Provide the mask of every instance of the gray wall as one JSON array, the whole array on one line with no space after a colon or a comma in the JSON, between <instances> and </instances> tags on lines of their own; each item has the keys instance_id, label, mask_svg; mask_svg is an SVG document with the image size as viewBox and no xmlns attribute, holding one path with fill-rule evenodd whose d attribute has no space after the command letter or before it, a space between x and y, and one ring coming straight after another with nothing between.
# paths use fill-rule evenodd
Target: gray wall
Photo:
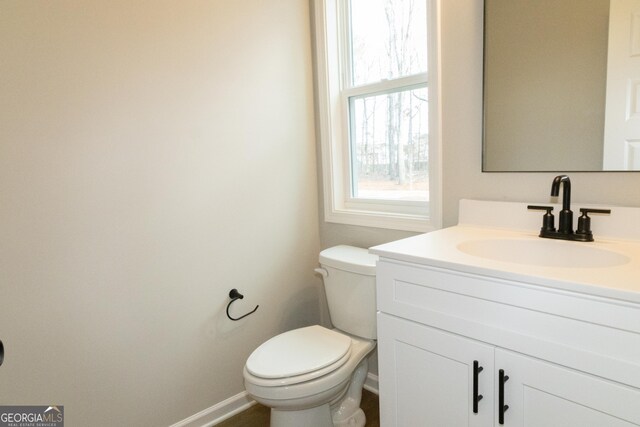
<instances>
[{"instance_id":1,"label":"gray wall","mask_svg":"<svg viewBox=\"0 0 640 427\"><path fill-rule=\"evenodd\" d=\"M6 347L5 363L0 369L0 404L65 405L68 426L170 425L243 391L242 368L249 353L268 338L283 331L319 321L322 284L314 274L319 244L309 13L308 0L213 0L69 0L43 1L3 0L0 4L0 274L0 336ZM234 310L237 314L260 303L258 312L240 322L232 322L224 315L229 290L235 286L246 295Z\"/></svg>"}]
</instances>

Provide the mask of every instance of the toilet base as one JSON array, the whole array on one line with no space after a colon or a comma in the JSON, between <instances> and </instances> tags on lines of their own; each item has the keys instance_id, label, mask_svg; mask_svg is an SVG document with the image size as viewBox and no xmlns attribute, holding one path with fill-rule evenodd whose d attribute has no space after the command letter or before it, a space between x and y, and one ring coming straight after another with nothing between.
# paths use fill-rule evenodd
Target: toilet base
<instances>
[{"instance_id":1,"label":"toilet base","mask_svg":"<svg viewBox=\"0 0 640 427\"><path fill-rule=\"evenodd\" d=\"M304 410L286 411L271 409L270 425L275 426L302 426L325 427L364 427L366 422L366 417L363 410L359 408L348 417L338 421L333 421L330 406L327 404L320 406Z\"/></svg>"},{"instance_id":2,"label":"toilet base","mask_svg":"<svg viewBox=\"0 0 640 427\"><path fill-rule=\"evenodd\" d=\"M360 406L362 390L368 370L368 359L364 358L353 373L350 383L332 401L319 406L302 409L290 410L276 409L272 405L270 423L271 427L298 427L302 426L325 427L365 427L366 417Z\"/></svg>"},{"instance_id":3,"label":"toilet base","mask_svg":"<svg viewBox=\"0 0 640 427\"><path fill-rule=\"evenodd\" d=\"M334 420L333 427L364 427L366 423L366 417L364 411L359 407L356 412L351 415L347 418L338 422Z\"/></svg>"},{"instance_id":4,"label":"toilet base","mask_svg":"<svg viewBox=\"0 0 640 427\"><path fill-rule=\"evenodd\" d=\"M366 419L364 412L360 407L363 386L368 372L368 359L364 358L354 372L348 389L344 397L336 404L332 408L332 418L334 427L365 427Z\"/></svg>"},{"instance_id":5,"label":"toilet base","mask_svg":"<svg viewBox=\"0 0 640 427\"><path fill-rule=\"evenodd\" d=\"M326 404L320 406L302 410L287 411L271 409L271 413L270 426L303 426L326 427L333 427L334 425L332 421L330 406Z\"/></svg>"}]
</instances>

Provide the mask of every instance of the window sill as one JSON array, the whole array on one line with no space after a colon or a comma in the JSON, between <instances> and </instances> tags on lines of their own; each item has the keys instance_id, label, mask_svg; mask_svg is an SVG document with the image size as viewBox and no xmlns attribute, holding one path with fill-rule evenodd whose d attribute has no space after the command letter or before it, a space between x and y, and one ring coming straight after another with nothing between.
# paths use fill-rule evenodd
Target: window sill
<instances>
[{"instance_id":1,"label":"window sill","mask_svg":"<svg viewBox=\"0 0 640 427\"><path fill-rule=\"evenodd\" d=\"M369 227L417 232L426 232L433 231L440 228L439 224L435 224L432 219L424 215L417 215L367 211L351 210L334 210L330 211L325 211L325 221L327 222Z\"/></svg>"}]
</instances>

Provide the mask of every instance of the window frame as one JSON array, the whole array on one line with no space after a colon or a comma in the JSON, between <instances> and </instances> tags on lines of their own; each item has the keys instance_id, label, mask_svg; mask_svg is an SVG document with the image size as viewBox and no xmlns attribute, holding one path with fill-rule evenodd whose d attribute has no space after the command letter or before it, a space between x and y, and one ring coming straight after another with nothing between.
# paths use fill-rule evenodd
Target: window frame
<instances>
[{"instance_id":1,"label":"window frame","mask_svg":"<svg viewBox=\"0 0 640 427\"><path fill-rule=\"evenodd\" d=\"M441 188L440 90L439 79L440 54L439 43L440 37L439 0L427 0L428 73L419 74L342 89L346 84L349 67L345 66L350 60L350 53L340 43L340 38L348 39L346 0L315 0L316 66L316 76L318 95L318 115L321 152L324 201L324 219L328 222L411 231L423 232L441 228L442 207ZM349 137L349 98L358 96L388 93L418 87L427 87L429 92L429 202L351 198L350 150Z\"/></svg>"}]
</instances>

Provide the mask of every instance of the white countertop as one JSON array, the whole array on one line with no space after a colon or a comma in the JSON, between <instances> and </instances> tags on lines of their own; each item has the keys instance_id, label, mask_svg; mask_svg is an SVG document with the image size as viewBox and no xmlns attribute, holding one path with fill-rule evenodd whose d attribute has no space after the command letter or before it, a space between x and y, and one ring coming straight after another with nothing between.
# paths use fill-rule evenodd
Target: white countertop
<instances>
[{"instance_id":1,"label":"white countertop","mask_svg":"<svg viewBox=\"0 0 640 427\"><path fill-rule=\"evenodd\" d=\"M501 229L478 224L479 221L469 221L476 224L464 224L388 243L370 248L370 252L384 258L453 270L547 287L620 300L622 302L640 303L640 241L596 236L596 242L573 242L561 240L544 239L538 238L539 227L526 231L515 229ZM579 268L574 267L539 265L527 263L527 253L521 253L522 262L513 262L501 261L483 256L471 255L460 250L459 245L471 241L511 239L538 241L543 240L562 246L562 250L571 251L573 247L577 250L590 247L616 253L629 258L626 262L611 266L583 266ZM469 204L475 201L464 201Z\"/></svg>"}]
</instances>

